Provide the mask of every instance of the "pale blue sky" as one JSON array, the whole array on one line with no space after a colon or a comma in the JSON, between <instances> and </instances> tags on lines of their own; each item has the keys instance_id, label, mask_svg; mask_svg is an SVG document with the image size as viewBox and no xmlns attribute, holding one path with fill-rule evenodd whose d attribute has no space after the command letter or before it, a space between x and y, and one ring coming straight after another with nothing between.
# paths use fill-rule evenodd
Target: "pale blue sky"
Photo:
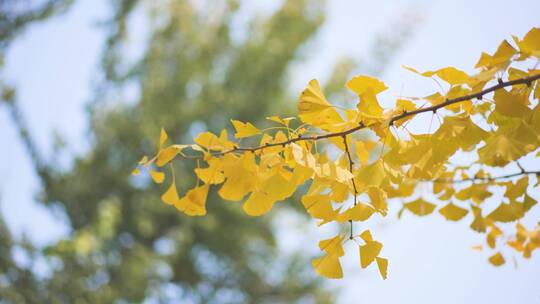
<instances>
[{"instance_id":1,"label":"pale blue sky","mask_svg":"<svg viewBox=\"0 0 540 304\"><path fill-rule=\"evenodd\" d=\"M465 1L371 1L329 0L327 22L313 43L306 61L295 65L291 90L299 91L306 82L313 78L325 79L334 60L342 55L364 56L374 35L381 31L391 31L392 20L406 11L418 11L424 19L412 38L389 64L390 68L381 78L391 89L387 94L388 99L398 94L420 96L436 91L434 83L418 77L400 68L401 63L423 70L452 65L471 73L481 51L493 52L501 41L513 34L522 36L533 26L540 27L540 1ZM345 260L345 279L330 283L341 289L340 303L519 303L540 303L540 290L537 286L540 275L540 258L537 253L529 262L518 259L517 269L510 263L500 268L494 268L486 261L487 253L472 252L469 246L481 243L481 237L468 229L467 220L459 223L446 223L439 217L418 218L407 216L396 222L394 213L388 218L391 224L373 223L372 230L385 245L383 255L389 258L389 280L381 281L375 268L359 270L357 249L349 246ZM105 0L80 0L69 13L33 27L16 40L7 53L5 77L18 87L19 100L40 147L50 156L52 132L57 131L65 137L73 154L84 152L86 124L84 106L93 96L92 84L97 74L104 33L94 24L109 13ZM5 144L0 153L0 209L12 230L18 234L24 232L41 245L66 233L62 220L53 217L33 199L39 188L27 156L4 108L0 108L0 137ZM317 241L331 232L307 226L298 232L304 236L302 246L316 252ZM540 168L538 161L530 159L523 164L534 169ZM532 210L531 218L539 219L540 211L538 206ZM272 1L266 0L256 7L273 7ZM290 245L290 237L281 237L283 246Z\"/></svg>"}]
</instances>

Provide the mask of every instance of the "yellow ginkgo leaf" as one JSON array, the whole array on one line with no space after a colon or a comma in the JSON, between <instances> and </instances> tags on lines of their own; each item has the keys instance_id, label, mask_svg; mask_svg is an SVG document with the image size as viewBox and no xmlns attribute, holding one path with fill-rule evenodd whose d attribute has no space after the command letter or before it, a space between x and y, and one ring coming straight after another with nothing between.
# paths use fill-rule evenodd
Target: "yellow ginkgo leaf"
<instances>
[{"instance_id":1,"label":"yellow ginkgo leaf","mask_svg":"<svg viewBox=\"0 0 540 304\"><path fill-rule=\"evenodd\" d=\"M493 255L489 258L489 262L495 266L500 266L504 264L505 263L505 259L504 258L500 252L497 252L497 253Z\"/></svg>"},{"instance_id":2,"label":"yellow ginkgo leaf","mask_svg":"<svg viewBox=\"0 0 540 304\"><path fill-rule=\"evenodd\" d=\"M528 195L526 195L524 203L520 203L516 201L512 201L509 203L502 203L495 209L489 214L485 217L493 221L500 222L509 222L516 221L522 218L529 209L536 205L536 201Z\"/></svg>"},{"instance_id":3,"label":"yellow ginkgo leaf","mask_svg":"<svg viewBox=\"0 0 540 304\"><path fill-rule=\"evenodd\" d=\"M236 120L231 120L232 123L236 131L235 136L237 138L242 138L249 137L260 134L261 132L260 130L250 123L248 122L244 123L240 121Z\"/></svg>"},{"instance_id":4,"label":"yellow ginkgo leaf","mask_svg":"<svg viewBox=\"0 0 540 304\"><path fill-rule=\"evenodd\" d=\"M492 69L495 71L506 68L510 62L510 59L516 54L517 50L512 47L508 42L509 41L504 40L499 46L497 50L494 55L490 55L486 53L482 53L480 58L474 68L479 68Z\"/></svg>"},{"instance_id":5,"label":"yellow ginkgo leaf","mask_svg":"<svg viewBox=\"0 0 540 304\"><path fill-rule=\"evenodd\" d=\"M150 174L153 181L158 184L163 183L163 182L165 178L165 174L162 172L157 171L153 170L150 170Z\"/></svg>"},{"instance_id":6,"label":"yellow ginkgo leaf","mask_svg":"<svg viewBox=\"0 0 540 304\"><path fill-rule=\"evenodd\" d=\"M469 76L464 72L453 67L448 67L440 69L436 72L437 76L451 85L466 84L469 80Z\"/></svg>"},{"instance_id":7,"label":"yellow ginkgo leaf","mask_svg":"<svg viewBox=\"0 0 540 304\"><path fill-rule=\"evenodd\" d=\"M163 129L165 128L161 128L160 134L159 145L160 149L161 147L165 142L168 138L168 136L165 130Z\"/></svg>"},{"instance_id":8,"label":"yellow ginkgo leaf","mask_svg":"<svg viewBox=\"0 0 540 304\"><path fill-rule=\"evenodd\" d=\"M188 145L180 145L176 144L160 150L157 156L156 164L158 167L162 167L168 163Z\"/></svg>"},{"instance_id":9,"label":"yellow ginkgo leaf","mask_svg":"<svg viewBox=\"0 0 540 304\"><path fill-rule=\"evenodd\" d=\"M453 67L447 67L434 71L430 71L420 72L413 68L403 65L402 67L412 72L420 75L426 77L431 77L436 74L441 80L445 81L451 85L466 84L469 80L469 76L464 72Z\"/></svg>"},{"instance_id":10,"label":"yellow ginkgo leaf","mask_svg":"<svg viewBox=\"0 0 540 304\"><path fill-rule=\"evenodd\" d=\"M214 167L209 167L207 168L196 168L194 171L199 179L208 184L221 184L224 180L225 179L223 174L218 168Z\"/></svg>"},{"instance_id":11,"label":"yellow ginkgo leaf","mask_svg":"<svg viewBox=\"0 0 540 304\"><path fill-rule=\"evenodd\" d=\"M344 254L343 247L342 248L343 237L340 235L338 235L334 237L329 239L321 240L319 243L319 248L323 251L330 255L341 256L345 255Z\"/></svg>"},{"instance_id":12,"label":"yellow ginkgo leaf","mask_svg":"<svg viewBox=\"0 0 540 304\"><path fill-rule=\"evenodd\" d=\"M436 205L426 201L420 198L416 200L405 204L404 203L404 207L416 215L421 216L423 216L431 214L434 210L436 206Z\"/></svg>"},{"instance_id":13,"label":"yellow ginkgo leaf","mask_svg":"<svg viewBox=\"0 0 540 304\"><path fill-rule=\"evenodd\" d=\"M356 76L347 82L346 87L348 88L360 96L363 96L367 94L371 94L376 95L384 91L389 88L383 82L375 78L369 76L361 75L360 76Z\"/></svg>"},{"instance_id":14,"label":"yellow ginkgo leaf","mask_svg":"<svg viewBox=\"0 0 540 304\"><path fill-rule=\"evenodd\" d=\"M269 116L271 117L266 117L267 120L273 121L280 124L285 126L288 127L290 122L291 121L295 119L295 117L292 117L282 118L278 116Z\"/></svg>"},{"instance_id":15,"label":"yellow ginkgo leaf","mask_svg":"<svg viewBox=\"0 0 540 304\"><path fill-rule=\"evenodd\" d=\"M501 134L495 135L486 140L486 145L478 150L479 160L480 163L492 166L504 166L510 162L517 159L522 156L527 152L526 148L520 143L514 139L503 133Z\"/></svg>"},{"instance_id":16,"label":"yellow ginkgo leaf","mask_svg":"<svg viewBox=\"0 0 540 304\"><path fill-rule=\"evenodd\" d=\"M166 204L173 205L179 200L179 198L176 187L175 181L173 179L173 181L166 192L161 196L162 201L166 203Z\"/></svg>"},{"instance_id":17,"label":"yellow ginkgo leaf","mask_svg":"<svg viewBox=\"0 0 540 304\"><path fill-rule=\"evenodd\" d=\"M321 89L319 83L316 79L312 79L309 83L307 88L301 93L300 100L298 105L298 109L300 114L308 113L319 112L333 106L328 102Z\"/></svg>"},{"instance_id":18,"label":"yellow ginkgo leaf","mask_svg":"<svg viewBox=\"0 0 540 304\"><path fill-rule=\"evenodd\" d=\"M383 279L385 280L387 279L387 275L388 261L386 258L376 257L376 261L379 269L379 271Z\"/></svg>"},{"instance_id":19,"label":"yellow ginkgo leaf","mask_svg":"<svg viewBox=\"0 0 540 304\"><path fill-rule=\"evenodd\" d=\"M295 143L290 144L292 155L295 161L300 165L305 167L314 169L317 165L316 160L312 153L311 153L301 146Z\"/></svg>"},{"instance_id":20,"label":"yellow ginkgo leaf","mask_svg":"<svg viewBox=\"0 0 540 304\"><path fill-rule=\"evenodd\" d=\"M471 206L472 212L474 216L474 220L473 221L470 225L471 229L478 232L485 232L486 230L486 221L484 217L482 215L482 209L476 206L472 205Z\"/></svg>"},{"instance_id":21,"label":"yellow ginkgo leaf","mask_svg":"<svg viewBox=\"0 0 540 304\"><path fill-rule=\"evenodd\" d=\"M470 248L473 250L478 251L482 251L483 249L483 245L481 244L477 245L475 245Z\"/></svg>"},{"instance_id":22,"label":"yellow ginkgo leaf","mask_svg":"<svg viewBox=\"0 0 540 304\"><path fill-rule=\"evenodd\" d=\"M359 236L361 238L366 242L374 241L373 240L373 238L371 234L370 230L366 230L362 232Z\"/></svg>"},{"instance_id":23,"label":"yellow ginkgo leaf","mask_svg":"<svg viewBox=\"0 0 540 304\"><path fill-rule=\"evenodd\" d=\"M323 93L317 80L314 79L310 81L306 89L300 95L298 106L299 117L303 122L327 131L337 131L343 127L343 120L339 114L327 100Z\"/></svg>"},{"instance_id":24,"label":"yellow ginkgo leaf","mask_svg":"<svg viewBox=\"0 0 540 304\"><path fill-rule=\"evenodd\" d=\"M343 274L340 262L338 256L332 255L324 255L324 256L312 260L312 265L315 270L318 274L327 278L338 279L343 277Z\"/></svg>"},{"instance_id":25,"label":"yellow ginkgo leaf","mask_svg":"<svg viewBox=\"0 0 540 304\"><path fill-rule=\"evenodd\" d=\"M375 211L373 208L366 204L360 203L357 204L357 205L350 208L338 216L338 221L343 222L350 221L348 220L357 221L364 221L370 218L371 216Z\"/></svg>"},{"instance_id":26,"label":"yellow ginkgo leaf","mask_svg":"<svg viewBox=\"0 0 540 304\"><path fill-rule=\"evenodd\" d=\"M255 163L255 157L251 152L238 157L228 153L222 160L223 166L223 173L226 179L226 180L218 192L223 199L233 201L239 201L243 199L245 195L252 191L255 187L256 183L258 182L256 173L257 167Z\"/></svg>"},{"instance_id":27,"label":"yellow ginkgo leaf","mask_svg":"<svg viewBox=\"0 0 540 304\"><path fill-rule=\"evenodd\" d=\"M135 176L139 175L140 173L139 168L137 167L135 168L134 168L131 174Z\"/></svg>"},{"instance_id":28,"label":"yellow ginkgo leaf","mask_svg":"<svg viewBox=\"0 0 540 304\"><path fill-rule=\"evenodd\" d=\"M379 254L382 248L382 244L376 241L368 241L365 245L361 245L359 248L360 256L360 263L362 268L365 268L371 264Z\"/></svg>"},{"instance_id":29,"label":"yellow ginkgo leaf","mask_svg":"<svg viewBox=\"0 0 540 304\"><path fill-rule=\"evenodd\" d=\"M190 216L202 216L206 214L206 200L208 192L209 185L205 185L200 186L196 187L188 191L186 195L175 203L176 208L181 211Z\"/></svg>"},{"instance_id":30,"label":"yellow ginkgo leaf","mask_svg":"<svg viewBox=\"0 0 540 304\"><path fill-rule=\"evenodd\" d=\"M356 154L362 165L367 165L367 164L369 160L369 152L365 145L362 141L357 141L356 140L355 145Z\"/></svg>"},{"instance_id":31,"label":"yellow ginkgo leaf","mask_svg":"<svg viewBox=\"0 0 540 304\"><path fill-rule=\"evenodd\" d=\"M506 183L506 190L504 196L508 198L509 199L515 199L525 194L527 188L529 184L529 180L528 176L525 175L525 176L519 179L515 184L511 182Z\"/></svg>"},{"instance_id":32,"label":"yellow ginkgo leaf","mask_svg":"<svg viewBox=\"0 0 540 304\"><path fill-rule=\"evenodd\" d=\"M526 117L530 113L530 109L522 101L528 101L528 99L516 94L514 94L503 89L499 89L494 93L495 107L495 111L503 115L510 117Z\"/></svg>"},{"instance_id":33,"label":"yellow ginkgo leaf","mask_svg":"<svg viewBox=\"0 0 540 304\"><path fill-rule=\"evenodd\" d=\"M308 213L313 217L317 219L329 220L336 216L336 212L333 210L330 197L327 193L324 195L304 195L301 200L302 203Z\"/></svg>"},{"instance_id":34,"label":"yellow ginkgo leaf","mask_svg":"<svg viewBox=\"0 0 540 304\"><path fill-rule=\"evenodd\" d=\"M271 196L261 192L253 192L245 202L243 206L243 209L245 213L251 216L259 216L264 214L271 210L275 201Z\"/></svg>"},{"instance_id":35,"label":"yellow ginkgo leaf","mask_svg":"<svg viewBox=\"0 0 540 304\"><path fill-rule=\"evenodd\" d=\"M468 211L469 210L459 207L451 202L444 206L443 208L439 209L439 213L444 216L447 220L454 221L458 221L467 215Z\"/></svg>"},{"instance_id":36,"label":"yellow ginkgo leaf","mask_svg":"<svg viewBox=\"0 0 540 304\"><path fill-rule=\"evenodd\" d=\"M211 150L215 147L221 147L220 142L217 136L214 134L210 132L203 132L196 137L194 141L200 146Z\"/></svg>"},{"instance_id":37,"label":"yellow ginkgo leaf","mask_svg":"<svg viewBox=\"0 0 540 304\"><path fill-rule=\"evenodd\" d=\"M369 187L367 192L370 199L370 204L374 207L376 211L380 213L381 215L386 216L388 210L387 199L385 191L378 187Z\"/></svg>"},{"instance_id":38,"label":"yellow ginkgo leaf","mask_svg":"<svg viewBox=\"0 0 540 304\"><path fill-rule=\"evenodd\" d=\"M518 46L522 55L532 55L540 58L540 28L532 28L524 37L522 40L520 40L514 36L514 40Z\"/></svg>"}]
</instances>

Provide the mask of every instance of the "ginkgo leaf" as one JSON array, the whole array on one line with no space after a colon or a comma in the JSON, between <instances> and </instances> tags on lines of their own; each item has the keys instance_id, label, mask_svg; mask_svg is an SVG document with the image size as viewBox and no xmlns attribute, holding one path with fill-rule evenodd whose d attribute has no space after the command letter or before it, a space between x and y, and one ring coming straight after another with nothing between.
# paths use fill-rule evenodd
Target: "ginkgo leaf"
<instances>
[{"instance_id":1,"label":"ginkgo leaf","mask_svg":"<svg viewBox=\"0 0 540 304\"><path fill-rule=\"evenodd\" d=\"M486 53L482 53L480 58L475 67L476 68L494 69L495 71L497 70L506 68L510 60L517 52L505 39L499 46L496 52L492 56Z\"/></svg>"},{"instance_id":2,"label":"ginkgo leaf","mask_svg":"<svg viewBox=\"0 0 540 304\"><path fill-rule=\"evenodd\" d=\"M363 75L359 75L361 76L356 76L347 82L346 87L356 93L357 95L362 96L367 94L371 94L376 95L384 91L389 88L383 82L375 78L369 76Z\"/></svg>"},{"instance_id":3,"label":"ginkgo leaf","mask_svg":"<svg viewBox=\"0 0 540 304\"><path fill-rule=\"evenodd\" d=\"M139 175L140 173L139 168L137 167L133 169L131 174L135 176Z\"/></svg>"},{"instance_id":4,"label":"ginkgo leaf","mask_svg":"<svg viewBox=\"0 0 540 304\"><path fill-rule=\"evenodd\" d=\"M161 128L160 135L159 143L159 147L161 147L165 142L168 138L168 136L165 130L163 129L165 128Z\"/></svg>"},{"instance_id":5,"label":"ginkgo leaf","mask_svg":"<svg viewBox=\"0 0 540 304\"><path fill-rule=\"evenodd\" d=\"M514 199L519 197L523 195L527 189L527 188L529 184L529 180L528 176L521 177L515 184L509 181L506 185L506 190L504 196L508 198L509 199Z\"/></svg>"},{"instance_id":6,"label":"ginkgo leaf","mask_svg":"<svg viewBox=\"0 0 540 304\"><path fill-rule=\"evenodd\" d=\"M246 195L254 189L257 182L256 174L257 168L255 161L255 157L252 153L242 154L242 157L237 157L231 154L226 155L222 160L223 164L223 173L226 179L222 186L218 192L223 199L233 201L239 201L243 199L245 195Z\"/></svg>"},{"instance_id":7,"label":"ginkgo leaf","mask_svg":"<svg viewBox=\"0 0 540 304\"><path fill-rule=\"evenodd\" d=\"M359 248L360 256L360 263L362 268L365 268L371 264L379 254L382 248L382 244L376 241L368 241L365 245L361 245Z\"/></svg>"},{"instance_id":8,"label":"ginkgo leaf","mask_svg":"<svg viewBox=\"0 0 540 304\"><path fill-rule=\"evenodd\" d=\"M362 233L358 236L367 243L368 242L373 241L373 238L371 234L370 230L366 230L362 232Z\"/></svg>"},{"instance_id":9,"label":"ginkgo leaf","mask_svg":"<svg viewBox=\"0 0 540 304\"><path fill-rule=\"evenodd\" d=\"M480 245L475 245L470 248L473 250L478 251L482 251L483 249L483 245L479 244Z\"/></svg>"},{"instance_id":10,"label":"ginkgo leaf","mask_svg":"<svg viewBox=\"0 0 540 304\"><path fill-rule=\"evenodd\" d=\"M309 83L305 90L300 95L298 106L299 117L303 122L324 130L331 131L336 131L336 125L340 125L344 122L339 114L327 100L323 93L317 80L313 79Z\"/></svg>"},{"instance_id":11,"label":"ginkgo leaf","mask_svg":"<svg viewBox=\"0 0 540 304\"><path fill-rule=\"evenodd\" d=\"M490 225L490 231L487 235L486 238L486 242L491 249L494 249L496 246L496 238L502 235L502 231L497 227L494 225Z\"/></svg>"},{"instance_id":12,"label":"ginkgo leaf","mask_svg":"<svg viewBox=\"0 0 540 304\"><path fill-rule=\"evenodd\" d=\"M338 220L342 222L345 222L350 220L355 221L365 221L371 217L371 216L375 211L373 208L368 205L362 203L358 203L358 204L348 209L343 213L338 215Z\"/></svg>"},{"instance_id":13,"label":"ginkgo leaf","mask_svg":"<svg viewBox=\"0 0 540 304\"><path fill-rule=\"evenodd\" d=\"M466 84L469 80L469 76L464 72L453 67L448 67L440 69L436 72L437 76L451 85Z\"/></svg>"},{"instance_id":14,"label":"ginkgo leaf","mask_svg":"<svg viewBox=\"0 0 540 304\"><path fill-rule=\"evenodd\" d=\"M458 199L462 201L472 199L475 203L479 204L494 194L488 190L487 184L472 184L472 185L457 192L454 196Z\"/></svg>"},{"instance_id":15,"label":"ginkgo leaf","mask_svg":"<svg viewBox=\"0 0 540 304\"><path fill-rule=\"evenodd\" d=\"M364 118L364 119L375 120L375 121L380 119L383 112L383 108L379 104L377 100L376 95L387 89L386 85L381 81L373 77L361 75L353 78L347 82L346 87L356 93L360 98L357 108Z\"/></svg>"},{"instance_id":16,"label":"ginkgo leaf","mask_svg":"<svg viewBox=\"0 0 540 304\"><path fill-rule=\"evenodd\" d=\"M522 218L529 209L536 205L536 201L530 197L531 196L526 195L524 203L519 203L515 201L511 201L510 203L502 203L495 209L486 217L493 221L502 222L510 222L518 220Z\"/></svg>"},{"instance_id":17,"label":"ginkgo leaf","mask_svg":"<svg viewBox=\"0 0 540 304\"><path fill-rule=\"evenodd\" d=\"M525 117L530 113L530 109L526 105L522 103L523 98L520 96L507 91L503 89L499 89L494 93L495 107L495 111L503 115L510 117Z\"/></svg>"},{"instance_id":18,"label":"ginkgo leaf","mask_svg":"<svg viewBox=\"0 0 540 304\"><path fill-rule=\"evenodd\" d=\"M497 253L493 255L489 258L489 262L495 266L500 266L504 264L505 263L505 259L504 258L500 252L497 252Z\"/></svg>"},{"instance_id":19,"label":"ginkgo leaf","mask_svg":"<svg viewBox=\"0 0 540 304\"><path fill-rule=\"evenodd\" d=\"M172 205L174 205L179 199L179 198L176 187L175 181L173 179L173 181L166 192L161 196L161 200L167 204Z\"/></svg>"},{"instance_id":20,"label":"ginkgo leaf","mask_svg":"<svg viewBox=\"0 0 540 304\"><path fill-rule=\"evenodd\" d=\"M204 185L196 187L188 191L184 197L180 199L175 202L175 207L179 210L190 216L202 216L206 214L206 200L209 188L209 185Z\"/></svg>"},{"instance_id":21,"label":"ginkgo leaf","mask_svg":"<svg viewBox=\"0 0 540 304\"><path fill-rule=\"evenodd\" d=\"M421 216L423 216L431 214L434 210L436 206L436 205L426 201L420 198L416 200L405 204L404 203L404 207L416 215Z\"/></svg>"},{"instance_id":22,"label":"ginkgo leaf","mask_svg":"<svg viewBox=\"0 0 540 304\"><path fill-rule=\"evenodd\" d=\"M468 211L469 210L459 207L451 202L444 206L443 208L439 209L439 213L444 216L447 220L454 221L458 221L467 215Z\"/></svg>"},{"instance_id":23,"label":"ginkgo leaf","mask_svg":"<svg viewBox=\"0 0 540 304\"><path fill-rule=\"evenodd\" d=\"M162 172L157 171L153 170L150 170L150 174L154 182L159 184L163 183L163 182L165 178L165 174Z\"/></svg>"},{"instance_id":24,"label":"ginkgo leaf","mask_svg":"<svg viewBox=\"0 0 540 304\"><path fill-rule=\"evenodd\" d=\"M361 141L357 141L356 140L355 145L356 154L362 165L367 165L367 164L369 160L369 152L367 148L363 142Z\"/></svg>"},{"instance_id":25,"label":"ginkgo leaf","mask_svg":"<svg viewBox=\"0 0 540 304\"><path fill-rule=\"evenodd\" d=\"M338 257L334 255L324 255L324 256L312 260L312 265L315 270L318 274L327 278L338 279L343 277L343 274L340 262Z\"/></svg>"},{"instance_id":26,"label":"ginkgo leaf","mask_svg":"<svg viewBox=\"0 0 540 304\"><path fill-rule=\"evenodd\" d=\"M187 146L188 145L178 145L176 144L160 150L157 156L156 165L159 167L161 167L168 163Z\"/></svg>"},{"instance_id":27,"label":"ginkgo leaf","mask_svg":"<svg viewBox=\"0 0 540 304\"><path fill-rule=\"evenodd\" d=\"M328 239L322 240L319 243L319 248L323 251L330 255L343 256L344 254L343 248L342 246L343 238L340 234L336 236Z\"/></svg>"},{"instance_id":28,"label":"ginkgo leaf","mask_svg":"<svg viewBox=\"0 0 540 304\"><path fill-rule=\"evenodd\" d=\"M387 279L387 275L388 261L386 258L376 257L376 261L379 269L379 271L383 279L385 280Z\"/></svg>"},{"instance_id":29,"label":"ginkgo leaf","mask_svg":"<svg viewBox=\"0 0 540 304\"><path fill-rule=\"evenodd\" d=\"M524 37L522 40L520 40L514 36L514 40L519 47L520 51L523 55L533 55L540 58L540 28L532 28Z\"/></svg>"},{"instance_id":30,"label":"ginkgo leaf","mask_svg":"<svg viewBox=\"0 0 540 304\"><path fill-rule=\"evenodd\" d=\"M431 76L436 75L441 79L445 81L451 85L466 84L469 80L469 76L464 72L453 67L447 67L434 71L427 71L422 73L413 68L403 65L402 67L412 72L420 75L426 77L433 77Z\"/></svg>"},{"instance_id":31,"label":"ginkgo leaf","mask_svg":"<svg viewBox=\"0 0 540 304\"><path fill-rule=\"evenodd\" d=\"M478 150L479 160L480 163L492 166L504 166L510 162L517 159L525 154L526 152L525 148L518 142L514 139L509 137L505 134L499 134L491 137L486 141L486 145Z\"/></svg>"},{"instance_id":32,"label":"ginkgo leaf","mask_svg":"<svg viewBox=\"0 0 540 304\"><path fill-rule=\"evenodd\" d=\"M264 214L271 210L275 201L272 197L261 192L253 192L245 202L243 206L245 213L251 216L259 216Z\"/></svg>"},{"instance_id":33,"label":"ginkgo leaf","mask_svg":"<svg viewBox=\"0 0 540 304\"><path fill-rule=\"evenodd\" d=\"M380 187L386 180L387 182L386 176L386 172L382 160L379 160L373 163L366 166L359 168L357 176L358 182L358 187L363 188L370 186Z\"/></svg>"},{"instance_id":34,"label":"ginkgo leaf","mask_svg":"<svg viewBox=\"0 0 540 304\"><path fill-rule=\"evenodd\" d=\"M472 122L469 116L446 116L444 119L442 124L432 136L433 138L445 141L447 145L454 144L466 151L468 151L472 149L486 137L488 133ZM459 138L459 140L452 140ZM453 142L450 142L451 139Z\"/></svg>"},{"instance_id":35,"label":"ginkgo leaf","mask_svg":"<svg viewBox=\"0 0 540 304\"><path fill-rule=\"evenodd\" d=\"M300 145L294 143L290 145L292 154L294 158L295 161L300 165L309 168L315 168L317 165L315 157L308 151Z\"/></svg>"},{"instance_id":36,"label":"ginkgo leaf","mask_svg":"<svg viewBox=\"0 0 540 304\"><path fill-rule=\"evenodd\" d=\"M224 150L231 150L235 145L227 139L227 133L224 129L219 137L214 134L210 132L204 132L198 135L194 140L196 144L209 150L223 151ZM197 148L192 146L193 149ZM200 150L203 151L205 150Z\"/></svg>"},{"instance_id":37,"label":"ginkgo leaf","mask_svg":"<svg viewBox=\"0 0 540 304\"><path fill-rule=\"evenodd\" d=\"M384 216L387 214L388 208L386 198L386 193L381 189L377 187L369 187L367 192L370 199L370 203L375 209L379 213Z\"/></svg>"},{"instance_id":38,"label":"ginkgo leaf","mask_svg":"<svg viewBox=\"0 0 540 304\"><path fill-rule=\"evenodd\" d=\"M336 212L333 209L331 203L329 194L323 195L310 195L312 196L304 195L301 200L301 201L307 212L313 217L318 219L329 220L336 216Z\"/></svg>"},{"instance_id":39,"label":"ginkgo leaf","mask_svg":"<svg viewBox=\"0 0 540 304\"><path fill-rule=\"evenodd\" d=\"M267 120L273 121L280 124L285 126L288 127L290 122L296 118L294 117L290 117L282 118L278 116L269 116L271 117L266 117Z\"/></svg>"},{"instance_id":40,"label":"ginkgo leaf","mask_svg":"<svg viewBox=\"0 0 540 304\"><path fill-rule=\"evenodd\" d=\"M225 179L225 177L223 173L217 167L213 166L210 167L206 168L196 168L194 171L199 179L203 181L204 183L209 184L221 184Z\"/></svg>"},{"instance_id":41,"label":"ginkgo leaf","mask_svg":"<svg viewBox=\"0 0 540 304\"><path fill-rule=\"evenodd\" d=\"M478 232L485 232L486 230L486 221L484 217L482 215L482 209L476 206L472 205L471 204L471 208L474 216L474 220L473 221L470 225L471 229Z\"/></svg>"},{"instance_id":42,"label":"ginkgo leaf","mask_svg":"<svg viewBox=\"0 0 540 304\"><path fill-rule=\"evenodd\" d=\"M231 120L232 123L236 131L235 136L237 138L242 138L249 137L260 134L261 132L260 130L250 123L248 122L244 123L240 121L236 120Z\"/></svg>"}]
</instances>

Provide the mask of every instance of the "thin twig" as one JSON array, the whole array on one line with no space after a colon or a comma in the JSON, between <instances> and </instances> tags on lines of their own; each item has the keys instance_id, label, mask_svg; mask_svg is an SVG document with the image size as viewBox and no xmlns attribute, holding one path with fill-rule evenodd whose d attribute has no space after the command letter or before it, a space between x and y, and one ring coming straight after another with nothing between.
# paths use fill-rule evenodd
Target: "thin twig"
<instances>
[{"instance_id":1,"label":"thin twig","mask_svg":"<svg viewBox=\"0 0 540 304\"><path fill-rule=\"evenodd\" d=\"M347 141L347 137L344 134L343 138L346 154L348 158L349 164L349 170L353 176L351 179L354 191L354 206L358 205L357 204L357 198L358 192L354 178L353 167L354 167L354 163L352 159ZM350 225L350 234L349 238L353 240L353 221L349 219Z\"/></svg>"},{"instance_id":2,"label":"thin twig","mask_svg":"<svg viewBox=\"0 0 540 304\"><path fill-rule=\"evenodd\" d=\"M493 177L475 177L453 180L455 179L443 179L425 180L421 180L424 182L445 183L452 184L456 184L468 182L480 181L489 182L504 179L510 178L523 175L529 175L533 174L539 176L540 176L540 170L534 171L530 171L522 170L522 171L515 173L504 175Z\"/></svg>"}]
</instances>

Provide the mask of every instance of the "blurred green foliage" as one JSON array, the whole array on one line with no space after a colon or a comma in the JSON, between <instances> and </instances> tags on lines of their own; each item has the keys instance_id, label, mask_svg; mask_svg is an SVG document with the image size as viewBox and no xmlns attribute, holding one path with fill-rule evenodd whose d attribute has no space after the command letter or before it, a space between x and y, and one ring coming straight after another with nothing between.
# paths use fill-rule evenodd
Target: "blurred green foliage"
<instances>
[{"instance_id":1,"label":"blurred green foliage","mask_svg":"<svg viewBox=\"0 0 540 304\"><path fill-rule=\"evenodd\" d=\"M95 99L88 107L90 126L87 152L76 157L68 169L54 161L45 161L33 141L22 115L17 106L15 89L0 82L3 100L10 110L13 120L32 159L42 183L39 201L67 216L71 232L69 236L45 248L37 248L25 239L15 241L0 217L0 302L15 303L111 303L142 302L251 303L332 302L332 295L315 275L305 253L284 254L277 249L272 224L273 214L253 219L242 213L240 205L222 202L214 192L209 195L207 217L190 219L158 200L165 188L153 185L148 178L129 176L141 155L154 153L160 127L164 127L174 142L191 142L194 133L205 130L216 131L228 125L230 118L262 124L265 116L277 113L292 113L294 105L288 91L289 67L302 56L302 48L317 31L324 20L322 2L306 0L287 0L269 14L249 16L242 9L244 3L235 1L191 1L173 0L159 1L111 0L112 18L103 25L109 31L102 57L102 80L97 87ZM3 50L17 34L30 23L45 18L70 6L72 1L49 1L31 10L16 9L15 0L0 3L3 28L0 32L0 45ZM148 12L149 35L141 58L127 59L126 41L130 35L130 21L138 11ZM351 59L344 59L336 66L326 88L330 95L339 91L355 65ZM180 173L193 169L194 164L176 161L177 182L183 190L196 183L191 176ZM385 54L380 61L372 62L373 67L381 68L389 57ZM26 263L15 262L21 256ZM399 44L390 46L394 52Z\"/></svg>"},{"instance_id":2,"label":"blurred green foliage","mask_svg":"<svg viewBox=\"0 0 540 304\"><path fill-rule=\"evenodd\" d=\"M42 279L29 270L33 266L21 267L7 257L13 245L6 228L2 229L3 282L0 286L0 298L17 303L81 303L138 302L145 300L202 302L258 302L329 301L330 297L311 270L309 259L299 254L285 256L277 251L270 223L271 217L251 218L244 215L239 205L221 203L215 194L210 195L206 218L187 218L159 201L162 190L143 177L131 177L130 172L143 153L153 153L160 126L164 127L175 142L190 142L193 131L206 129L216 131L226 125L230 117L257 122L284 106L287 99L287 75L289 66L298 56L300 47L314 34L323 22L321 4L314 1L285 1L274 13L247 20L236 1L205 2L179 1L146 2L144 8L136 1L113 1L115 15L108 28L110 33L103 59L104 82L89 109L91 150L75 159L67 171L39 158L37 150L35 160L43 186L39 201L66 212L72 231L70 237L39 251L33 247L29 252L41 257L49 267ZM125 38L130 35L128 21L135 9L149 9L151 33L142 58L131 63L124 59ZM137 100L126 100L121 93L128 87L138 92ZM180 185L187 188L196 181L180 174ZM245 31L244 37L233 40L234 31ZM188 169L194 164L179 164L178 172ZM236 27L237 22L246 22L244 28Z\"/></svg>"}]
</instances>

